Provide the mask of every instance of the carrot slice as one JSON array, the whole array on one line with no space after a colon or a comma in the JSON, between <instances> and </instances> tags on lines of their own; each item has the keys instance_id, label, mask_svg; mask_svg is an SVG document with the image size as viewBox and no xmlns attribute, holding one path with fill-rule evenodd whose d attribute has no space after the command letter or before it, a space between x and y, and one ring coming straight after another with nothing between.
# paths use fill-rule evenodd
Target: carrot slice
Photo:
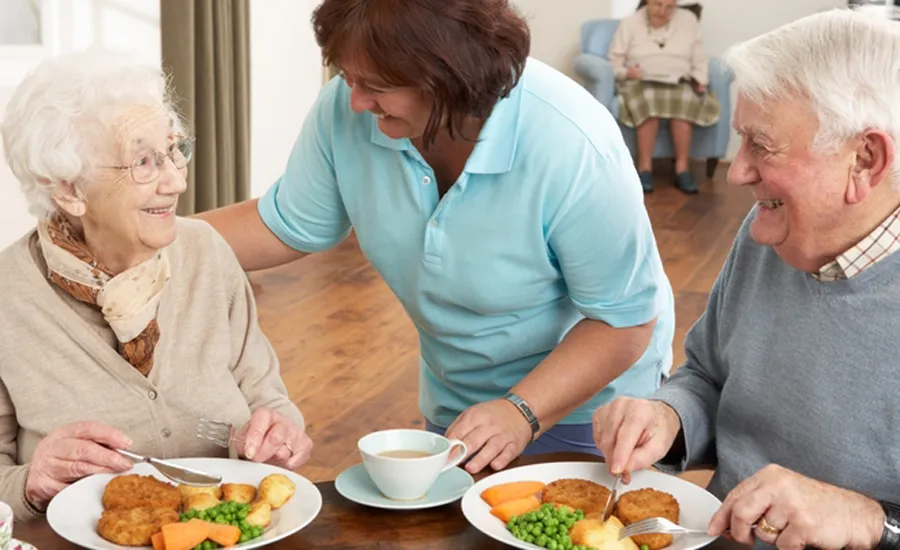
<instances>
[{"instance_id":1,"label":"carrot slice","mask_svg":"<svg viewBox=\"0 0 900 550\"><path fill-rule=\"evenodd\" d=\"M513 517L539 509L541 505L540 501L536 496L532 495L523 498L507 501L495 506L491 509L490 513L504 522L508 522Z\"/></svg>"},{"instance_id":2,"label":"carrot slice","mask_svg":"<svg viewBox=\"0 0 900 550\"><path fill-rule=\"evenodd\" d=\"M195 518L187 522L172 523L163 526L162 530L164 545L166 550L190 550L207 539L210 531L208 523L199 519Z\"/></svg>"},{"instance_id":3,"label":"carrot slice","mask_svg":"<svg viewBox=\"0 0 900 550\"><path fill-rule=\"evenodd\" d=\"M240 540L241 532L238 527L228 524L209 523L209 531L208 538L224 547L234 546Z\"/></svg>"},{"instance_id":4,"label":"carrot slice","mask_svg":"<svg viewBox=\"0 0 900 550\"><path fill-rule=\"evenodd\" d=\"M486 489L481 493L481 497L489 506L493 507L508 501L524 498L530 496L535 495L544 489L545 485L543 482L533 481L518 481L500 484L492 486Z\"/></svg>"},{"instance_id":5,"label":"carrot slice","mask_svg":"<svg viewBox=\"0 0 900 550\"><path fill-rule=\"evenodd\" d=\"M163 533L161 531L151 536L153 550L166 550Z\"/></svg>"}]
</instances>

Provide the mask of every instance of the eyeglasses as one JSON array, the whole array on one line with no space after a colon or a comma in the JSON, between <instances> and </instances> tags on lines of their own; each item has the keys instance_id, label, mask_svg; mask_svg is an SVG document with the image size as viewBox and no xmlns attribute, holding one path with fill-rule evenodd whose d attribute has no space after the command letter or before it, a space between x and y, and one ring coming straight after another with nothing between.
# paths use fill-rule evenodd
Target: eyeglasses
<instances>
[{"instance_id":1,"label":"eyeglasses","mask_svg":"<svg viewBox=\"0 0 900 550\"><path fill-rule=\"evenodd\" d=\"M129 170L134 181L141 184L150 183L159 177L160 169L168 157L177 169L182 169L188 164L192 157L193 144L191 139L179 136L176 141L169 145L166 154L157 150L148 153L136 159L129 166L122 166L108 165L99 167L123 170Z\"/></svg>"}]
</instances>

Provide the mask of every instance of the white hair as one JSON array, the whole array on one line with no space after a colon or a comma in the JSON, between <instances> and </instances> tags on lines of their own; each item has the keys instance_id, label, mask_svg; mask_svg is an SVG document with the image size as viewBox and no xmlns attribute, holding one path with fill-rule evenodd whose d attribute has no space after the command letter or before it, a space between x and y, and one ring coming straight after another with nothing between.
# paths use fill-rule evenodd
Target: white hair
<instances>
[{"instance_id":1,"label":"white hair","mask_svg":"<svg viewBox=\"0 0 900 550\"><path fill-rule=\"evenodd\" d=\"M900 24L874 14L845 9L833 9L800 19L733 47L726 52L725 60L734 73L736 91L750 101L759 104L792 96L807 99L820 124L811 147L820 152L833 151L847 140L868 129L877 129L888 133L898 143L900 134ZM900 174L900 153L891 170L895 182Z\"/></svg>"},{"instance_id":2,"label":"white hair","mask_svg":"<svg viewBox=\"0 0 900 550\"><path fill-rule=\"evenodd\" d=\"M47 218L57 209L52 197L60 182L71 182L79 185L89 173L96 148L107 144L111 137L108 131L120 108L127 105L161 106L169 113L177 130L184 132L184 123L174 110L169 83L160 68L144 63L141 59L129 54L92 50L46 59L20 83L9 102L0 128L7 162L19 182L28 202L30 212L38 218Z\"/></svg>"}]
</instances>

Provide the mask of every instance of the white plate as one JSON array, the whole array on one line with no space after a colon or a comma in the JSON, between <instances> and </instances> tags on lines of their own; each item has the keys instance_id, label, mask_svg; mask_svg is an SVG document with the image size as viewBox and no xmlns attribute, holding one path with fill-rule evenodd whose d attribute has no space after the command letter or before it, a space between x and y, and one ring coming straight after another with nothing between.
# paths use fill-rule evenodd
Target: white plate
<instances>
[{"instance_id":1,"label":"white plate","mask_svg":"<svg viewBox=\"0 0 900 550\"><path fill-rule=\"evenodd\" d=\"M306 526L318 515L322 505L321 493L310 481L292 472L275 466L244 461L218 458L185 458L171 461L178 464L222 476L224 483L245 483L257 486L265 476L275 473L285 474L296 484L295 494L283 507L272 511L271 522L261 537L234 547L248 549L264 546L291 535ZM132 550L137 547L127 547L116 545L100 537L96 530L97 524L103 510L102 496L107 483L115 476L111 474L101 474L85 478L64 489L51 501L47 511L47 519L52 529L60 536L77 545L94 550ZM125 474L152 475L161 480L171 483L148 464L139 464Z\"/></svg>"},{"instance_id":2,"label":"white plate","mask_svg":"<svg viewBox=\"0 0 900 550\"><path fill-rule=\"evenodd\" d=\"M557 462L517 467L496 473L482 479L466 492L461 503L463 514L471 524L486 535L510 546L528 550L542 547L516 539L506 528L505 523L490 514L490 507L479 495L487 488L496 484L514 481L540 481L546 483L564 478L579 478L593 481L611 488L615 478L609 473L605 464L598 462ZM654 488L671 494L678 500L680 507L679 524L685 527L705 530L711 517L722 504L717 498L702 488L680 478L653 471L641 471L633 474L630 485L620 484L618 490L619 496L631 490L643 488ZM716 538L702 535L681 535L674 538L673 543L665 550L690 550L700 548L712 542Z\"/></svg>"}]
</instances>

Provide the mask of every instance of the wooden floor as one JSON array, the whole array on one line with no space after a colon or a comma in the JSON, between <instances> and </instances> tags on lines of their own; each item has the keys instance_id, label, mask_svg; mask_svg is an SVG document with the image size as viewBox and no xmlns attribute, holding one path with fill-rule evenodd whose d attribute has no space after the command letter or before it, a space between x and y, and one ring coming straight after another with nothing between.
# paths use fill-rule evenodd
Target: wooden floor
<instances>
[{"instance_id":1,"label":"wooden floor","mask_svg":"<svg viewBox=\"0 0 900 550\"><path fill-rule=\"evenodd\" d=\"M308 420L308 431L316 446L312 460L298 471L313 481L329 480L359 460L355 445L359 437L373 430L394 427L422 427L422 421L417 404L417 335L397 300L360 252L352 237L333 250L309 256L284 267L252 274L251 279L257 296L262 328L273 344L282 362L282 373L292 397ZM714 180L701 182L699 195L687 196L674 189L669 181L657 180L657 191L645 197L666 269L676 296L675 364L679 364L684 356L680 346L685 333L705 307L707 294L725 258L736 231L752 203L748 190L727 187L724 177L726 167L720 166Z\"/></svg>"}]
</instances>

